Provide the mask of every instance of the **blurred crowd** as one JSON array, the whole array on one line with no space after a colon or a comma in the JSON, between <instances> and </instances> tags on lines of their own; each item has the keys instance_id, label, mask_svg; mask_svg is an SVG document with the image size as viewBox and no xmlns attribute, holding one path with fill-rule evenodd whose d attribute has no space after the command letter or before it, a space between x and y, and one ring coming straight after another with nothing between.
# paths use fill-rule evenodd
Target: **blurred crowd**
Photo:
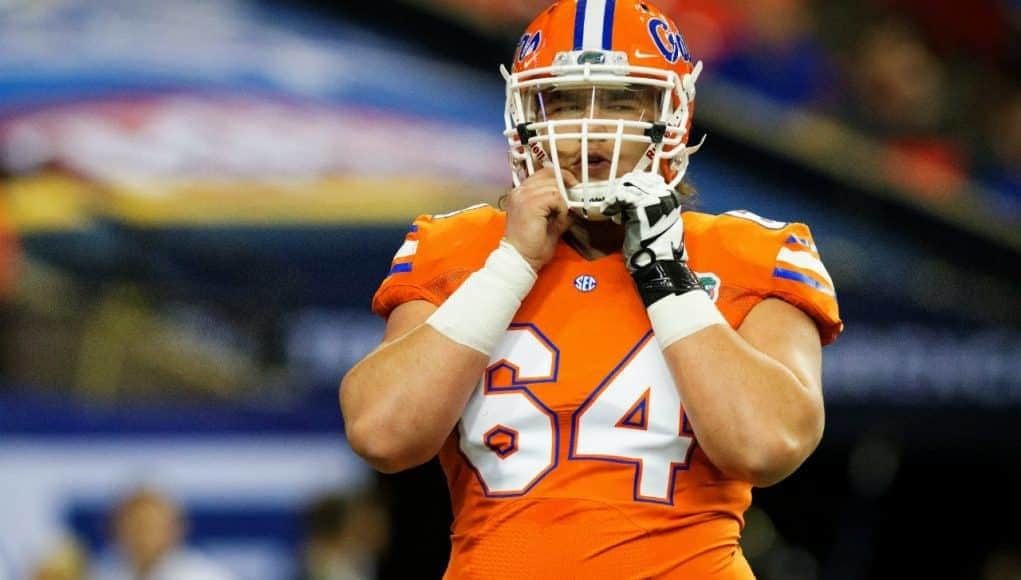
<instances>
[{"instance_id":1,"label":"blurred crowd","mask_svg":"<svg viewBox=\"0 0 1021 580\"><path fill-rule=\"evenodd\" d=\"M868 0L859 3L806 0L668 0L660 2L678 19L693 53L706 62L708 73L748 87L781 103L837 117L887 146L885 167L872 169L909 191L937 202L951 202L968 180L978 185L997 214L1011 219L1021 215L1021 91L1018 84L1019 58L1017 41L1021 18L1021 3L1016 0L977 0L966 5L948 0Z\"/></svg>"},{"instance_id":2,"label":"blurred crowd","mask_svg":"<svg viewBox=\"0 0 1021 580\"><path fill-rule=\"evenodd\" d=\"M68 537L43 554L35 565L31 578L38 580L240 580L242 576L188 542L189 524L185 507L168 492L150 487L140 487L123 494L109 511L107 544L97 553L91 554L80 538ZM387 545L389 533L387 509L375 493L350 494L329 493L313 498L299 517L301 539L294 555L294 580L368 580L376 577L377 558Z\"/></svg>"}]
</instances>

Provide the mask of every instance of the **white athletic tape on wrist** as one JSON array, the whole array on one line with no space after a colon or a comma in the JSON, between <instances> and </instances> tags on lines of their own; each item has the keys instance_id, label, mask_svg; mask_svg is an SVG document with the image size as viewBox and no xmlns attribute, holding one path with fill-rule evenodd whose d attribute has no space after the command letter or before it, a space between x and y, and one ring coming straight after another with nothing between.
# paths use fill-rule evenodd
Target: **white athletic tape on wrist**
<instances>
[{"instance_id":1,"label":"white athletic tape on wrist","mask_svg":"<svg viewBox=\"0 0 1021 580\"><path fill-rule=\"evenodd\" d=\"M505 241L501 241L499 247L490 254L483 268L470 275L454 293L427 319L426 323L452 340L489 356L504 335L522 301L528 295L538 275L515 248Z\"/></svg>"},{"instance_id":2,"label":"white athletic tape on wrist","mask_svg":"<svg viewBox=\"0 0 1021 580\"><path fill-rule=\"evenodd\" d=\"M714 324L727 324L726 320L707 294L701 290L693 290L683 294L667 296L658 300L646 309L661 349L665 349L671 344Z\"/></svg>"}]
</instances>

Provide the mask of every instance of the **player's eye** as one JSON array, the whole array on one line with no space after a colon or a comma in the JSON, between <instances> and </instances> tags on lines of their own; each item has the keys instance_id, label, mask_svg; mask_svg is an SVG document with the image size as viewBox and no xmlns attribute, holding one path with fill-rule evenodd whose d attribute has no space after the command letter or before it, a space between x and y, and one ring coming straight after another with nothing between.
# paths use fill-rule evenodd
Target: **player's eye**
<instances>
[{"instance_id":1,"label":"player's eye","mask_svg":"<svg viewBox=\"0 0 1021 580\"><path fill-rule=\"evenodd\" d=\"M636 111L641 109L641 103L634 99L629 99L623 98L621 99L615 99L610 101L606 106L607 109L618 111Z\"/></svg>"},{"instance_id":2,"label":"player's eye","mask_svg":"<svg viewBox=\"0 0 1021 580\"><path fill-rule=\"evenodd\" d=\"M618 91L609 91L604 95L602 108L608 112L629 116L640 115L648 108L648 104L644 94L635 91L627 90L622 90Z\"/></svg>"},{"instance_id":3,"label":"player's eye","mask_svg":"<svg viewBox=\"0 0 1021 580\"><path fill-rule=\"evenodd\" d=\"M544 109L546 117L551 119L564 118L576 118L584 115L586 110L586 102L580 95L569 92L553 92L545 96L544 103Z\"/></svg>"},{"instance_id":4,"label":"player's eye","mask_svg":"<svg viewBox=\"0 0 1021 580\"><path fill-rule=\"evenodd\" d=\"M547 107L547 115L551 117L563 116L570 114L580 114L585 109L576 103L558 103L551 106Z\"/></svg>"}]
</instances>

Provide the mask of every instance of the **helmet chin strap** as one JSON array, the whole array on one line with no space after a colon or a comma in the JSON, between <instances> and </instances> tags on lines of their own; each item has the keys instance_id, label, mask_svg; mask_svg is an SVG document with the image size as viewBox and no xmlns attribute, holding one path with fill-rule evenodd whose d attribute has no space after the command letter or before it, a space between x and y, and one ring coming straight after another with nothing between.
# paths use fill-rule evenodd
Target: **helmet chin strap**
<instances>
[{"instance_id":1,"label":"helmet chin strap","mask_svg":"<svg viewBox=\"0 0 1021 580\"><path fill-rule=\"evenodd\" d=\"M556 154L554 153L551 160L546 162L544 166L553 168L560 193L568 208L583 218L592 221L602 221L610 219L602 213L607 206L606 197L610 190L612 180L592 182L583 182L568 188L564 184L563 173L556 161Z\"/></svg>"},{"instance_id":2,"label":"helmet chin strap","mask_svg":"<svg viewBox=\"0 0 1021 580\"><path fill-rule=\"evenodd\" d=\"M604 221L610 218L602 213L607 207L606 199L614 180L596 181L598 182L580 183L566 190L566 198L567 204L570 209L584 218L591 221Z\"/></svg>"}]
</instances>

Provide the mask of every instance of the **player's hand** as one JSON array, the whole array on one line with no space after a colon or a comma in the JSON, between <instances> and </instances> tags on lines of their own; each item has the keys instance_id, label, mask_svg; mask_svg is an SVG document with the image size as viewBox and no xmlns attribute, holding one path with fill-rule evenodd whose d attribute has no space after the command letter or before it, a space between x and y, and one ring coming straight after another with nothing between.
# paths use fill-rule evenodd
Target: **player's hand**
<instances>
[{"instance_id":1,"label":"player's hand","mask_svg":"<svg viewBox=\"0 0 1021 580\"><path fill-rule=\"evenodd\" d=\"M609 194L614 201L604 213L623 223L625 227L623 250L626 265L631 273L655 261L686 261L687 257L683 242L683 222L680 215L681 203L679 194L667 185L660 175L642 171L635 171L626 174L617 180L615 188Z\"/></svg>"},{"instance_id":2,"label":"player's hand","mask_svg":"<svg viewBox=\"0 0 1021 580\"><path fill-rule=\"evenodd\" d=\"M507 242L514 246L522 256L537 273L552 257L557 241L572 223L573 218L561 194L553 168L546 167L530 176L511 192L507 199L507 222L504 236ZM569 188L579 183L577 178L567 170L562 170L565 186Z\"/></svg>"}]
</instances>

